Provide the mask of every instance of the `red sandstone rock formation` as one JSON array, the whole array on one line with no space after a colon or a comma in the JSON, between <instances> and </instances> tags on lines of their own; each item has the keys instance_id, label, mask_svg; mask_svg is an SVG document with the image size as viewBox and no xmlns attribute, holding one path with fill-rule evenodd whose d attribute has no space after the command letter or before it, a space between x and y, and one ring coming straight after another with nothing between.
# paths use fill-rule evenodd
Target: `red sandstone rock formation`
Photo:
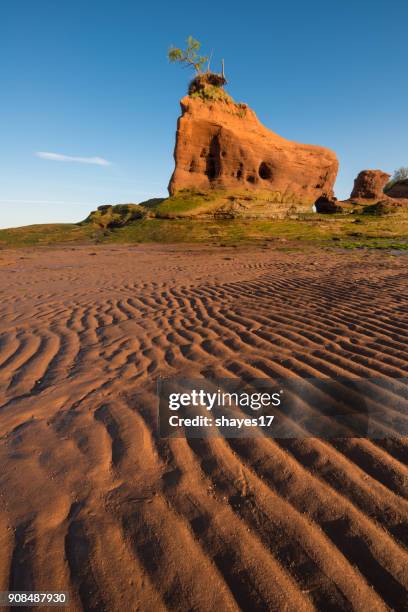
<instances>
[{"instance_id":1,"label":"red sandstone rock formation","mask_svg":"<svg viewBox=\"0 0 408 612\"><path fill-rule=\"evenodd\" d=\"M178 121L175 151L175 170L168 185L171 196L184 189L208 190L213 189L222 189L234 192L245 192L256 200L256 192L271 195L271 201L298 205L298 210L309 210L317 199L323 197L331 199L338 168L338 163L335 153L323 147L301 144L287 140L264 127L250 108L227 101L212 101L186 96L181 101L182 114Z\"/></svg>"},{"instance_id":2,"label":"red sandstone rock formation","mask_svg":"<svg viewBox=\"0 0 408 612\"><path fill-rule=\"evenodd\" d=\"M354 188L348 200L338 202L337 205L340 211L347 213L355 212L382 215L384 214L397 213L408 206L408 199L402 191L399 191L400 197L396 196L394 191L388 188L384 189L389 181L390 175L380 170L363 170L358 175L354 182ZM323 210L320 212L337 212L337 210ZM407 196L408 194L408 180L407 182Z\"/></svg>"},{"instance_id":3,"label":"red sandstone rock formation","mask_svg":"<svg viewBox=\"0 0 408 612\"><path fill-rule=\"evenodd\" d=\"M386 195L392 198L396 198L398 199L402 198L407 199L408 197L408 180L406 179L404 180L398 181L394 183L388 188L386 190Z\"/></svg>"},{"instance_id":4,"label":"red sandstone rock formation","mask_svg":"<svg viewBox=\"0 0 408 612\"><path fill-rule=\"evenodd\" d=\"M363 170L358 175L354 182L354 187L349 199L375 199L377 200L385 198L384 191L384 187L390 178L390 175L380 170Z\"/></svg>"}]
</instances>

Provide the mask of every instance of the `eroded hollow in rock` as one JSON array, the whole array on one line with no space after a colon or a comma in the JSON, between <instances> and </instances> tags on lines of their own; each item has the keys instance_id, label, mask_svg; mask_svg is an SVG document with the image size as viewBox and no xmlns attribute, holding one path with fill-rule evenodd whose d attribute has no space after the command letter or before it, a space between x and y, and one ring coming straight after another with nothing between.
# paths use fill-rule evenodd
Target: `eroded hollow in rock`
<instances>
[{"instance_id":1,"label":"eroded hollow in rock","mask_svg":"<svg viewBox=\"0 0 408 612\"><path fill-rule=\"evenodd\" d=\"M239 165L239 167L236 173L236 178L238 179L242 179L243 175L243 170L244 166L242 162L240 162Z\"/></svg>"},{"instance_id":2,"label":"eroded hollow in rock","mask_svg":"<svg viewBox=\"0 0 408 612\"><path fill-rule=\"evenodd\" d=\"M269 180L273 177L272 169L269 164L265 162L261 162L258 172L261 179L268 180Z\"/></svg>"},{"instance_id":3,"label":"eroded hollow in rock","mask_svg":"<svg viewBox=\"0 0 408 612\"><path fill-rule=\"evenodd\" d=\"M341 208L336 203L335 199L330 199L325 196L320 196L315 202L314 206L315 212L324 214L329 213L341 212Z\"/></svg>"},{"instance_id":4,"label":"eroded hollow in rock","mask_svg":"<svg viewBox=\"0 0 408 612\"><path fill-rule=\"evenodd\" d=\"M217 135L212 137L209 147L209 150L206 161L206 170L205 172L209 179L212 180L216 178L220 175L221 167L220 158L221 160L221 149L219 139Z\"/></svg>"}]
</instances>

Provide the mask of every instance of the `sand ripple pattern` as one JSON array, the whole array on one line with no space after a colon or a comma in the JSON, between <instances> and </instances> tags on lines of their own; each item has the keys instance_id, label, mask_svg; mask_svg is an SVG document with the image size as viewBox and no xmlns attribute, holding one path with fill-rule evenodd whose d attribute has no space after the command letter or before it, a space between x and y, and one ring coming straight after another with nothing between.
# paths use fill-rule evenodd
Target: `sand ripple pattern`
<instances>
[{"instance_id":1,"label":"sand ripple pattern","mask_svg":"<svg viewBox=\"0 0 408 612\"><path fill-rule=\"evenodd\" d=\"M2 468L0 478L1 590L69 590L72 610L182 610L371 611L407 609L408 567L407 440L343 440L160 440L156 432L156 378L169 375L259 378L351 375L403 377L408 375L407 258L386 255L280 252L269 249L235 250L230 248L135 246L4 252L0 253L0 456Z\"/></svg>"}]
</instances>

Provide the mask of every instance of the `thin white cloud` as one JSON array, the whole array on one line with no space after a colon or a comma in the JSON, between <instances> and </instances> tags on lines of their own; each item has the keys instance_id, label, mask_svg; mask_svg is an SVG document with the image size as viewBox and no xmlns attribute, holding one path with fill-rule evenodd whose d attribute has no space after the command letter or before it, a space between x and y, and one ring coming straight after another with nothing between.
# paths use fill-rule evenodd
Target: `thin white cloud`
<instances>
[{"instance_id":1,"label":"thin white cloud","mask_svg":"<svg viewBox=\"0 0 408 612\"><path fill-rule=\"evenodd\" d=\"M35 155L40 158L49 160L58 161L63 161L76 162L88 164L93 164L103 166L107 166L111 164L111 162L101 157L90 157L72 156L58 153L48 152L36 152Z\"/></svg>"}]
</instances>

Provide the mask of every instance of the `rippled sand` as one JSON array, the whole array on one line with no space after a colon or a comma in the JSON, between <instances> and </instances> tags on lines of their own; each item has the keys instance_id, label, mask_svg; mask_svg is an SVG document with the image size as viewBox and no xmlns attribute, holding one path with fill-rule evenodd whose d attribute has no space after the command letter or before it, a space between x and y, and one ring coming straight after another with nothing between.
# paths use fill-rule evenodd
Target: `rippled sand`
<instances>
[{"instance_id":1,"label":"rippled sand","mask_svg":"<svg viewBox=\"0 0 408 612\"><path fill-rule=\"evenodd\" d=\"M407 440L222 440L160 440L157 434L157 376L273 378L283 376L408 376L407 258L383 254L308 252L157 245L0 251L1 314L0 323L0 475L1 590L69 590L72 610L294 610L403 610L407 600L407 487Z\"/></svg>"}]
</instances>

